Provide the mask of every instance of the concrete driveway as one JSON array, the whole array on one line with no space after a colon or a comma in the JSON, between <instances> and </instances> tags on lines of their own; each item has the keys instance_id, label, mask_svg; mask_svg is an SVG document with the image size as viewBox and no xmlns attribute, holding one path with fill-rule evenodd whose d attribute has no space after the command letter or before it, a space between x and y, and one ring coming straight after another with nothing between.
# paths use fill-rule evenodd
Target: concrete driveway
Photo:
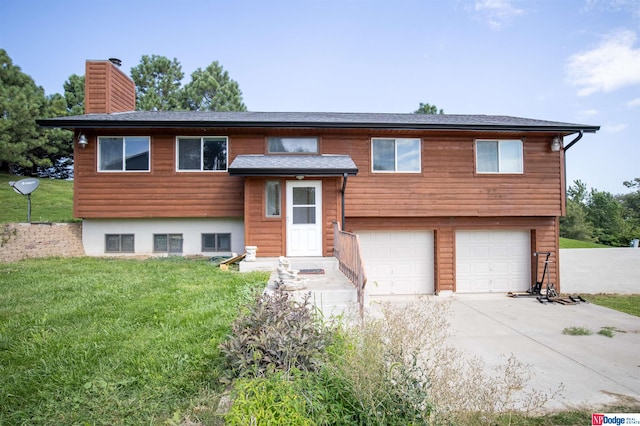
<instances>
[{"instance_id":1,"label":"concrete driveway","mask_svg":"<svg viewBox=\"0 0 640 426\"><path fill-rule=\"evenodd\" d=\"M530 365L531 387L538 390L556 389L561 383L564 387L563 393L544 407L550 410L563 409L569 407L583 407L596 411L606 405L625 401L640 404L640 318L595 305L583 303L577 305L541 304L534 298L510 298L503 295L456 295L451 305L451 324L454 334L450 342L459 349L469 354L481 356L490 366L504 364L505 358L512 354L521 362ZM562 335L564 327L586 327L595 333L587 336ZM604 327L613 327L615 335L611 338L597 334Z\"/></svg>"}]
</instances>

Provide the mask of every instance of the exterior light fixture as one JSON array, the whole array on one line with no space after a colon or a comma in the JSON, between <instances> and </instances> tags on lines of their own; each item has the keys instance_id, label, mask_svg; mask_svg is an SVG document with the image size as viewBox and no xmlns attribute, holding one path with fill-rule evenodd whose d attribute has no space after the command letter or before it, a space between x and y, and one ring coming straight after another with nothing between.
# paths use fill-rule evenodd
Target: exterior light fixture
<instances>
[{"instance_id":1,"label":"exterior light fixture","mask_svg":"<svg viewBox=\"0 0 640 426\"><path fill-rule=\"evenodd\" d=\"M88 145L88 141L87 137L83 134L80 134L78 138L78 143L80 147L84 149Z\"/></svg>"},{"instance_id":2,"label":"exterior light fixture","mask_svg":"<svg viewBox=\"0 0 640 426\"><path fill-rule=\"evenodd\" d=\"M295 176L297 180L302 180L304 179L304 175L297 175Z\"/></svg>"},{"instance_id":3,"label":"exterior light fixture","mask_svg":"<svg viewBox=\"0 0 640 426\"><path fill-rule=\"evenodd\" d=\"M562 145L560 137L556 136L552 141L550 147L552 152L559 152L562 147Z\"/></svg>"}]
</instances>

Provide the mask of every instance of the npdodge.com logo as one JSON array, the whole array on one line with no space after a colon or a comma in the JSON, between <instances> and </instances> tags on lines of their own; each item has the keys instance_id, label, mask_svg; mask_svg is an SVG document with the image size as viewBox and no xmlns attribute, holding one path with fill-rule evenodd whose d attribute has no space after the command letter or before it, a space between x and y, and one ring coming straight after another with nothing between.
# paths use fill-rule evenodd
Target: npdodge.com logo
<instances>
[{"instance_id":1,"label":"npdodge.com logo","mask_svg":"<svg viewBox=\"0 0 640 426\"><path fill-rule=\"evenodd\" d=\"M592 426L614 425L618 426L623 425L640 425L640 413L592 413Z\"/></svg>"}]
</instances>

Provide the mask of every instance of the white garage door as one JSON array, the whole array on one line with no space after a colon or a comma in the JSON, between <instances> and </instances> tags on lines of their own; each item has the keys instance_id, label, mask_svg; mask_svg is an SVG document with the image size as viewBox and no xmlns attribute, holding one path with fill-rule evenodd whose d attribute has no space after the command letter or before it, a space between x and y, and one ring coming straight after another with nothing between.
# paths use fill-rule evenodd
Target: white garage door
<instances>
[{"instance_id":1,"label":"white garage door","mask_svg":"<svg viewBox=\"0 0 640 426\"><path fill-rule=\"evenodd\" d=\"M525 291L530 288L530 264L531 260L529 231L495 230L491 231L456 231L456 292L460 293L469 292L496 292Z\"/></svg>"},{"instance_id":2,"label":"white garage door","mask_svg":"<svg viewBox=\"0 0 640 426\"><path fill-rule=\"evenodd\" d=\"M434 248L432 231L361 231L355 233L359 236L367 277L366 291L371 295L397 295L434 294Z\"/></svg>"}]
</instances>

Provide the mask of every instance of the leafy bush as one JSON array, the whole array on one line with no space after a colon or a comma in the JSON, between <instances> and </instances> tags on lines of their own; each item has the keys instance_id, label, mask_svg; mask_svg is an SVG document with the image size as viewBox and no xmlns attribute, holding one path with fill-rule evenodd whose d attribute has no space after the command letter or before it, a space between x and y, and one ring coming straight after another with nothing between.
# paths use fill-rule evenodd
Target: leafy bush
<instances>
[{"instance_id":1,"label":"leafy bush","mask_svg":"<svg viewBox=\"0 0 640 426\"><path fill-rule=\"evenodd\" d=\"M302 301L298 301L282 290L277 290L271 293L266 293L260 296L255 303L248 307L248 312L237 319L233 324L230 338L221 344L220 348L225 357L231 377L263 377L267 372L288 371L293 368L303 371L316 371L325 357L326 348L332 341L332 330L322 322L313 310L309 301L310 294L306 295Z\"/></svg>"},{"instance_id":2,"label":"leafy bush","mask_svg":"<svg viewBox=\"0 0 640 426\"><path fill-rule=\"evenodd\" d=\"M265 377L239 379L235 382L233 395L234 401L230 410L225 416L226 425L271 425L280 424L303 425L311 425L316 424L307 415L307 401L301 394L299 385L295 380L291 380L284 372L278 372Z\"/></svg>"}]
</instances>

